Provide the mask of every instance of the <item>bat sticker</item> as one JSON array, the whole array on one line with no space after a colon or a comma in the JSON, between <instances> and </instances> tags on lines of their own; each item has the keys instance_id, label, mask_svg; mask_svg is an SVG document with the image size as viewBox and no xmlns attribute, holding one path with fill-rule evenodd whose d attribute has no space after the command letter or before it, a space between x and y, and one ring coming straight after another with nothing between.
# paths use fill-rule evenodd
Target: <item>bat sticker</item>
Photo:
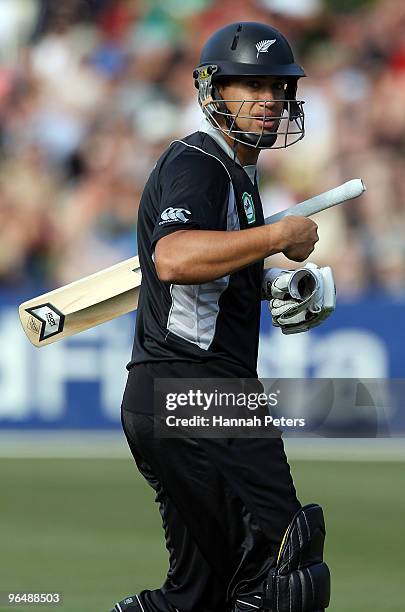
<instances>
[{"instance_id":1,"label":"bat sticker","mask_svg":"<svg viewBox=\"0 0 405 612\"><path fill-rule=\"evenodd\" d=\"M39 341L45 340L62 332L64 326L65 316L54 306L50 303L45 303L25 310L32 316L29 320L28 325L31 329L35 329L37 331L35 323L39 321L40 323L40 330Z\"/></svg>"}]
</instances>

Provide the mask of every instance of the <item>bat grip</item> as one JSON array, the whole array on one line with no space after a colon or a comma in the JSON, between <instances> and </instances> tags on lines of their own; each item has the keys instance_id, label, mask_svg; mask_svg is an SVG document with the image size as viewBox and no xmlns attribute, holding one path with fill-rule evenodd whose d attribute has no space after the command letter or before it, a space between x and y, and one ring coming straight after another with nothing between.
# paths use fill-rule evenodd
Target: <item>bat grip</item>
<instances>
[{"instance_id":1,"label":"bat grip","mask_svg":"<svg viewBox=\"0 0 405 612\"><path fill-rule=\"evenodd\" d=\"M292 207L270 216L265 219L265 224L271 224L281 220L287 216L301 216L308 217L346 201L360 196L366 189L362 179L353 179L335 188L320 194L314 197L304 201Z\"/></svg>"}]
</instances>

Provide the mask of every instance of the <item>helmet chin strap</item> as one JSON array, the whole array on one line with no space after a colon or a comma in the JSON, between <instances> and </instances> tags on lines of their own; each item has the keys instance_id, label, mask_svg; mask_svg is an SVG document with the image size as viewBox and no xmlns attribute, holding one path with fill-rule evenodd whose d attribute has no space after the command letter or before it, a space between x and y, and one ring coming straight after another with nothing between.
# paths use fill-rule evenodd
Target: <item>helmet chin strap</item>
<instances>
[{"instance_id":1,"label":"helmet chin strap","mask_svg":"<svg viewBox=\"0 0 405 612\"><path fill-rule=\"evenodd\" d=\"M254 148L264 148L271 148L275 143L278 137L278 133L273 133L267 134L262 132L255 134L245 132L238 126L237 121L232 119L231 116L226 116L225 119L228 129L225 133L231 138L233 138L235 143L237 144L241 143ZM239 131L233 136L234 129L235 128Z\"/></svg>"},{"instance_id":2,"label":"helmet chin strap","mask_svg":"<svg viewBox=\"0 0 405 612\"><path fill-rule=\"evenodd\" d=\"M266 134L262 133L257 134L248 134L243 132L238 135L238 139L243 142L243 143L254 147L258 147L260 145L261 148L271 148L275 143L278 137L277 133ZM235 121L235 125L237 126Z\"/></svg>"},{"instance_id":3,"label":"helmet chin strap","mask_svg":"<svg viewBox=\"0 0 405 612\"><path fill-rule=\"evenodd\" d=\"M222 98L216 87L212 89L216 100L219 101L219 110L225 114L225 121L229 131L227 133L231 138L235 138L236 145L240 142L249 146L256 148L260 145L261 148L271 148L275 143L278 137L277 133L266 134L261 132L256 134L250 134L243 131L237 123L237 119L233 119L228 108ZM233 129L235 127L239 130L236 136L232 136Z\"/></svg>"}]
</instances>

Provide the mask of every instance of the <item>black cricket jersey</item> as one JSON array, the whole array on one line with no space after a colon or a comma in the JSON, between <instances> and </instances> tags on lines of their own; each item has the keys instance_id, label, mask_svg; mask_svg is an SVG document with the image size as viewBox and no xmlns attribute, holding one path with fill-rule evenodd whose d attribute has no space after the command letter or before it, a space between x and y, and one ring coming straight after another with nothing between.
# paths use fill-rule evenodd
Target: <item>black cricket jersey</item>
<instances>
[{"instance_id":1,"label":"black cricket jersey","mask_svg":"<svg viewBox=\"0 0 405 612\"><path fill-rule=\"evenodd\" d=\"M138 306L135 338L132 358L127 367L146 362L171 361L206 362L205 372L209 375L209 360L225 360L230 366L234 364L251 375L256 375L261 304L261 288L263 269L263 260L231 274L213 281L195 285L182 285L165 283L159 280L154 266L154 251L157 241L164 236L176 231L189 229L237 231L264 225L262 206L255 177L253 182L241 165L229 156L216 140L205 132L197 132L171 144L158 161L147 182L140 203L137 226L139 259L142 271L142 282Z\"/></svg>"}]
</instances>

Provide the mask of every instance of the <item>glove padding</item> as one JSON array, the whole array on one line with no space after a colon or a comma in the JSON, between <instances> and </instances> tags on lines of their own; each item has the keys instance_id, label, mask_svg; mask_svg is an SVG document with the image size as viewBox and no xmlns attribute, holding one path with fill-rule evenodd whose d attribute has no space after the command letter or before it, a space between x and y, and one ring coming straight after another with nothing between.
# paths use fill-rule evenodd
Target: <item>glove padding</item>
<instances>
[{"instance_id":1,"label":"glove padding","mask_svg":"<svg viewBox=\"0 0 405 612\"><path fill-rule=\"evenodd\" d=\"M302 332L317 326L329 316L335 310L336 302L336 291L331 267L318 268L314 263L309 263L303 268L293 271L275 269L271 270L267 281L268 293L271 297L269 306L273 321L273 325L281 328L283 334L289 334Z\"/></svg>"}]
</instances>

